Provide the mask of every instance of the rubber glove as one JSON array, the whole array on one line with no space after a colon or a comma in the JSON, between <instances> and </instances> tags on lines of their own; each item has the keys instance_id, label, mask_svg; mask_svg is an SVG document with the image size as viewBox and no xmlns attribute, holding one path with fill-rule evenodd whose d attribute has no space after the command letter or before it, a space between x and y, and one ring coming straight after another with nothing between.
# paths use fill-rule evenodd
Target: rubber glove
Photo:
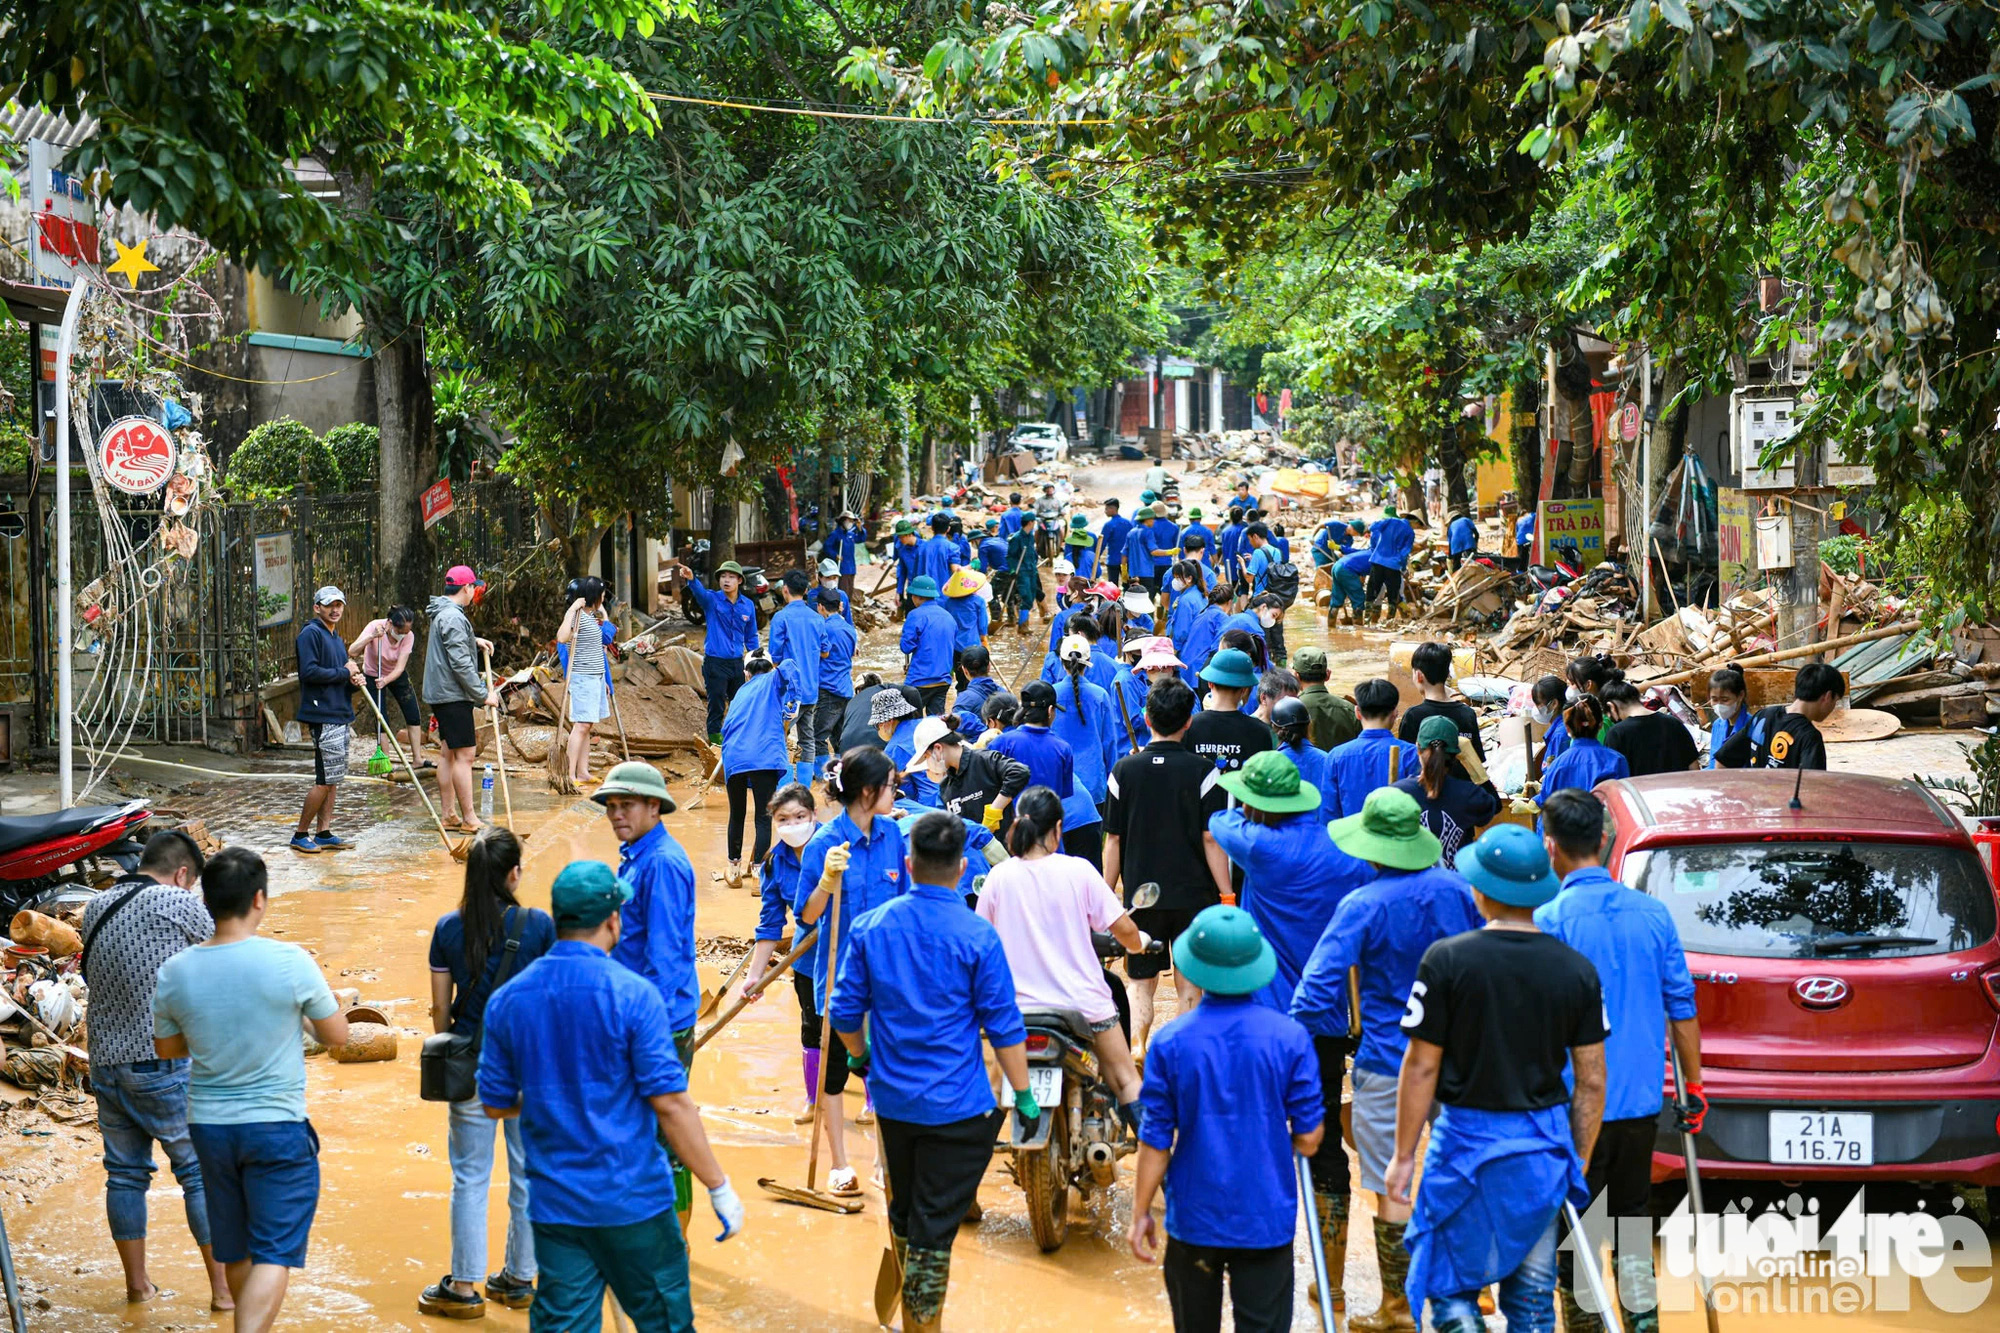
<instances>
[{"instance_id":1,"label":"rubber glove","mask_svg":"<svg viewBox=\"0 0 2000 1333\"><path fill-rule=\"evenodd\" d=\"M831 848L827 853L820 881L823 888L842 878L851 860L850 844L844 841Z\"/></svg>"},{"instance_id":2,"label":"rubber glove","mask_svg":"<svg viewBox=\"0 0 2000 1333\"><path fill-rule=\"evenodd\" d=\"M1021 1122L1020 1129L1022 1138L1028 1138L1033 1135L1042 1112L1031 1087L1017 1090L1014 1095L1014 1105Z\"/></svg>"},{"instance_id":3,"label":"rubber glove","mask_svg":"<svg viewBox=\"0 0 2000 1333\"><path fill-rule=\"evenodd\" d=\"M847 1066L851 1073L865 1080L868 1076L872 1057L872 1048L864 1041L864 1049L858 1054L851 1051L846 1052Z\"/></svg>"},{"instance_id":4,"label":"rubber glove","mask_svg":"<svg viewBox=\"0 0 2000 1333\"><path fill-rule=\"evenodd\" d=\"M988 804L983 811L981 818L981 823L987 830L997 833L1000 828L1002 820L1002 812L997 806Z\"/></svg>"},{"instance_id":5,"label":"rubber glove","mask_svg":"<svg viewBox=\"0 0 2000 1333\"><path fill-rule=\"evenodd\" d=\"M1675 1103L1676 1127L1681 1133L1700 1134L1709 1106L1702 1083L1688 1083L1685 1087L1686 1100Z\"/></svg>"},{"instance_id":6,"label":"rubber glove","mask_svg":"<svg viewBox=\"0 0 2000 1333\"><path fill-rule=\"evenodd\" d=\"M743 1229L746 1219L744 1206L726 1177L723 1183L709 1190L712 1206L718 1219L723 1224L723 1231L715 1239L719 1242L727 1240Z\"/></svg>"}]
</instances>

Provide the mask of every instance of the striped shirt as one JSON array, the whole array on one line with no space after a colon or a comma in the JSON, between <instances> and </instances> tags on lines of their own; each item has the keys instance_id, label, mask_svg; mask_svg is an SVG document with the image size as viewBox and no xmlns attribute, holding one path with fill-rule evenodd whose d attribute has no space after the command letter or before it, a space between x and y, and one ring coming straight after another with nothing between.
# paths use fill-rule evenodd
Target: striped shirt
<instances>
[{"instance_id":1,"label":"striped shirt","mask_svg":"<svg viewBox=\"0 0 2000 1333\"><path fill-rule=\"evenodd\" d=\"M570 666L572 676L586 679L603 674L605 667L605 656L602 638L602 623L594 612L586 608L579 610L572 644L572 660Z\"/></svg>"},{"instance_id":2,"label":"striped shirt","mask_svg":"<svg viewBox=\"0 0 2000 1333\"><path fill-rule=\"evenodd\" d=\"M123 879L96 896L86 908L81 934L89 941L87 979L89 987L88 1049L93 1065L122 1064L155 1059L153 1002L159 969L170 957L213 936L215 926L198 890L158 884L145 875ZM138 893L100 931L96 928L112 906L134 890Z\"/></svg>"}]
</instances>

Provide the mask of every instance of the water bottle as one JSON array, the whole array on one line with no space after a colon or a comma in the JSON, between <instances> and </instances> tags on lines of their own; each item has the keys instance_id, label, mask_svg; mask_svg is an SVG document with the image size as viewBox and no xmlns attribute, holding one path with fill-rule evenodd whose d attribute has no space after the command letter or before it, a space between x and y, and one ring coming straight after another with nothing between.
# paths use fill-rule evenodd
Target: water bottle
<instances>
[{"instance_id":1,"label":"water bottle","mask_svg":"<svg viewBox=\"0 0 2000 1333\"><path fill-rule=\"evenodd\" d=\"M490 763L484 766L480 794L480 814L482 818L489 818L493 815L494 801L494 785L495 781L494 766Z\"/></svg>"}]
</instances>

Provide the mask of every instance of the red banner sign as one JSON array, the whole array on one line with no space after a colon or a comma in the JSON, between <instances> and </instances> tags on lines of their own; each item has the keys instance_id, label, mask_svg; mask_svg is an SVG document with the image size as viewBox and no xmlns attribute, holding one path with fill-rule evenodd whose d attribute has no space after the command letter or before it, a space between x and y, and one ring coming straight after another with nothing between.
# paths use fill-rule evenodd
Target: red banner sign
<instances>
[{"instance_id":1,"label":"red banner sign","mask_svg":"<svg viewBox=\"0 0 2000 1333\"><path fill-rule=\"evenodd\" d=\"M429 529L439 521L453 512L455 506L449 478L436 482L421 493L420 502L425 530Z\"/></svg>"}]
</instances>

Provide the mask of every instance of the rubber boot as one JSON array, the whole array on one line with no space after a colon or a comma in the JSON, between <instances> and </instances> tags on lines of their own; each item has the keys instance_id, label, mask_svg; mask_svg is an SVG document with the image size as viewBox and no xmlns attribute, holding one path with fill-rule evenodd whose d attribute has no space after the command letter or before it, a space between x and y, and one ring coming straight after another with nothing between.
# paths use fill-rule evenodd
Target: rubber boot
<instances>
[{"instance_id":1,"label":"rubber boot","mask_svg":"<svg viewBox=\"0 0 2000 1333\"><path fill-rule=\"evenodd\" d=\"M1374 1238L1382 1291L1382 1302L1372 1314L1349 1316L1348 1327L1355 1333L1415 1333L1419 1326L1411 1311L1405 1290L1409 1272L1410 1257L1402 1242L1406 1224L1385 1222L1378 1217L1374 1222Z\"/></svg>"},{"instance_id":2,"label":"rubber boot","mask_svg":"<svg viewBox=\"0 0 2000 1333\"><path fill-rule=\"evenodd\" d=\"M1618 1254L1614 1264L1617 1277L1617 1298L1621 1304L1622 1324L1627 1333L1658 1333L1660 1326L1653 1256L1649 1253Z\"/></svg>"},{"instance_id":3,"label":"rubber boot","mask_svg":"<svg viewBox=\"0 0 2000 1333\"><path fill-rule=\"evenodd\" d=\"M1331 1305L1337 1311L1345 1311L1345 1299L1343 1285L1347 1247L1349 1195L1317 1190L1314 1195L1319 1229L1329 1278L1332 1284ZM1319 1296L1316 1278L1309 1283L1308 1297L1311 1303L1317 1307Z\"/></svg>"},{"instance_id":4,"label":"rubber boot","mask_svg":"<svg viewBox=\"0 0 2000 1333\"><path fill-rule=\"evenodd\" d=\"M951 1257L949 1250L910 1246L906 1250L903 1287L904 1333L936 1333L940 1328L948 1283Z\"/></svg>"},{"instance_id":5,"label":"rubber boot","mask_svg":"<svg viewBox=\"0 0 2000 1333\"><path fill-rule=\"evenodd\" d=\"M806 1101L806 1107L803 1115L794 1118L794 1123L809 1123L813 1115L813 1108L821 1082L821 1050L816 1047L802 1048L802 1060Z\"/></svg>"},{"instance_id":6,"label":"rubber boot","mask_svg":"<svg viewBox=\"0 0 2000 1333\"><path fill-rule=\"evenodd\" d=\"M1577 1302L1573 1286L1569 1284L1561 1284L1559 1290L1562 1312L1562 1326L1566 1333L1603 1333L1604 1326L1599 1314L1585 1312Z\"/></svg>"}]
</instances>

